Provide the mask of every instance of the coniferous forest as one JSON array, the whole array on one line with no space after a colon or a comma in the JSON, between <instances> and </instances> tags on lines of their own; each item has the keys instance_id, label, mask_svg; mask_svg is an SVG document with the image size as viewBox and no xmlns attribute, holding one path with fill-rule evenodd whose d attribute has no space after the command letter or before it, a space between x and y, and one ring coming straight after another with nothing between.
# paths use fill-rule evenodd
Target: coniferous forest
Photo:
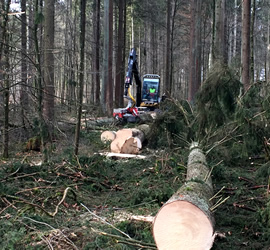
<instances>
[{"instance_id":1,"label":"coniferous forest","mask_svg":"<svg viewBox=\"0 0 270 250\"><path fill-rule=\"evenodd\" d=\"M0 0L0 249L216 249L247 249L269 250L270 244L270 3L266 0L103 0ZM144 100L145 74L154 74L159 83L155 106L141 110L139 100ZM120 109L128 112L128 119L113 117ZM137 56L129 57L133 47ZM209 232L209 239L203 234Z\"/></svg>"}]
</instances>

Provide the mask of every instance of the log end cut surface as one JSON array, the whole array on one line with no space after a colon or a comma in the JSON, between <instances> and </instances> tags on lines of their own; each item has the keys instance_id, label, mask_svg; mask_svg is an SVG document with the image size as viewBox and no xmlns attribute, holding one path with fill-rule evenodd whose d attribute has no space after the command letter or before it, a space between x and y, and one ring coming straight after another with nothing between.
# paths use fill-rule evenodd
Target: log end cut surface
<instances>
[{"instance_id":1,"label":"log end cut surface","mask_svg":"<svg viewBox=\"0 0 270 250\"><path fill-rule=\"evenodd\" d=\"M104 131L101 135L101 140L103 143L112 142L116 137L116 133L113 131Z\"/></svg>"},{"instance_id":2,"label":"log end cut surface","mask_svg":"<svg viewBox=\"0 0 270 250\"><path fill-rule=\"evenodd\" d=\"M210 249L212 246L214 238L213 235L213 227L211 222L205 214L196 206L187 201L179 200L167 204L161 208L155 219L153 227L153 233L156 244L159 250L205 250Z\"/></svg>"}]
</instances>

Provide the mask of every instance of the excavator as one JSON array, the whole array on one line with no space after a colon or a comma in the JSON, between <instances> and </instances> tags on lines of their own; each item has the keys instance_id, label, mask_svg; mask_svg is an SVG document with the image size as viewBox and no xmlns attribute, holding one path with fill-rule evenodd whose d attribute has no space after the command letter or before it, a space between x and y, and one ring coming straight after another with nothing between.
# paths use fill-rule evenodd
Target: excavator
<instances>
[{"instance_id":1,"label":"excavator","mask_svg":"<svg viewBox=\"0 0 270 250\"><path fill-rule=\"evenodd\" d=\"M133 47L129 53L128 64L128 68L126 74L125 80L124 97L128 100L128 104L126 108L119 108L113 110L113 115L115 119L121 122L138 122L140 119L140 114L157 109L159 107L160 99L160 76L156 74L145 74L143 77L143 83L142 83L138 69L138 65L136 51ZM131 91L131 87L133 83L133 77L135 78L136 86L136 99L132 96Z\"/></svg>"}]
</instances>

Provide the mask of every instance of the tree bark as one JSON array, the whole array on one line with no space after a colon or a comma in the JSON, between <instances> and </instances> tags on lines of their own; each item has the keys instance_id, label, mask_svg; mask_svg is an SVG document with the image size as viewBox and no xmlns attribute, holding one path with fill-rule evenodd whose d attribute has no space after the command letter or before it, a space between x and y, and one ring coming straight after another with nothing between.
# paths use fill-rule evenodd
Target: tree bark
<instances>
[{"instance_id":1,"label":"tree bark","mask_svg":"<svg viewBox=\"0 0 270 250\"><path fill-rule=\"evenodd\" d=\"M4 65L3 69L4 91L4 118L3 139L3 157L8 159L9 155L9 99L10 93L9 72L10 68L9 61L9 42L8 21L9 20L8 16L10 5L11 0L9 0L5 3L2 3L3 11L3 17L4 15L1 25L2 30L1 37L2 41L0 47L0 61L1 65Z\"/></svg>"},{"instance_id":2,"label":"tree bark","mask_svg":"<svg viewBox=\"0 0 270 250\"><path fill-rule=\"evenodd\" d=\"M113 32L113 5L112 1L108 0L104 0L104 33L103 64L103 68L102 91L102 96L101 94L102 102L102 106L103 112L108 114L112 114L113 103L112 84L113 84L112 79L112 62L113 58L112 54Z\"/></svg>"},{"instance_id":3,"label":"tree bark","mask_svg":"<svg viewBox=\"0 0 270 250\"><path fill-rule=\"evenodd\" d=\"M242 44L241 49L242 47L241 60L242 65L241 78L241 79L243 83L245 91L249 88L250 84L250 19L251 15L250 11L251 7L251 0L243 0L242 7L243 5L242 16Z\"/></svg>"},{"instance_id":4,"label":"tree bark","mask_svg":"<svg viewBox=\"0 0 270 250\"><path fill-rule=\"evenodd\" d=\"M195 95L199 88L201 83L201 15L200 13L202 4L201 0L193 0L191 6L191 17L190 38L190 58L189 79L189 86L188 99L191 103L194 99Z\"/></svg>"},{"instance_id":5,"label":"tree bark","mask_svg":"<svg viewBox=\"0 0 270 250\"><path fill-rule=\"evenodd\" d=\"M254 65L254 32L255 23L256 9L256 0L253 0L252 9L251 23L250 32L250 83L252 84L254 81L254 72L255 74Z\"/></svg>"},{"instance_id":6,"label":"tree bark","mask_svg":"<svg viewBox=\"0 0 270 250\"><path fill-rule=\"evenodd\" d=\"M153 235L158 249L162 250L168 249L173 250L200 249L205 250L211 248L214 240L214 219L210 210L211 203L210 199L213 195L213 191L211 178L209 175L209 169L206 164L206 159L204 154L197 144L193 143L190 149L190 153L188 158L186 182L166 203L159 211L155 218L153 226Z\"/></svg>"},{"instance_id":7,"label":"tree bark","mask_svg":"<svg viewBox=\"0 0 270 250\"><path fill-rule=\"evenodd\" d=\"M236 54L237 50L237 25L238 13L237 15L238 9L238 5L237 0L235 0L234 9L235 7L234 12L234 19L233 26L234 24L233 31L233 35L234 33L233 38L234 36L233 43L233 51L232 55L234 59L235 58L237 53Z\"/></svg>"},{"instance_id":8,"label":"tree bark","mask_svg":"<svg viewBox=\"0 0 270 250\"><path fill-rule=\"evenodd\" d=\"M124 82L124 76L123 72L124 72L123 60L124 48L125 50L124 43L124 8L125 6L124 1L126 0L119 0L118 11L119 9L118 24L118 36L117 43L118 41L117 48L116 69L116 74L115 72L116 77L115 82L115 101L116 107L121 107L122 102L124 102L120 100L123 99L123 92L120 91L122 90L121 86Z\"/></svg>"},{"instance_id":9,"label":"tree bark","mask_svg":"<svg viewBox=\"0 0 270 250\"><path fill-rule=\"evenodd\" d=\"M9 56L9 45L8 47L9 41L9 34L7 33L4 40L6 44L5 43L4 50L4 88L5 86L4 95L4 122L3 141L3 156L4 158L8 158L9 156L9 106L10 88L10 84L9 73L10 69Z\"/></svg>"},{"instance_id":10,"label":"tree bark","mask_svg":"<svg viewBox=\"0 0 270 250\"><path fill-rule=\"evenodd\" d=\"M21 80L22 82L20 92L21 113L21 118L23 127L25 127L25 116L24 114L27 109L28 101L28 93L27 95L28 90L27 85L28 85L27 76L27 62L26 58L27 44L27 28L26 9L26 0L22 0L21 3L21 12L22 10L21 19Z\"/></svg>"},{"instance_id":11,"label":"tree bark","mask_svg":"<svg viewBox=\"0 0 270 250\"><path fill-rule=\"evenodd\" d=\"M86 12L86 2L85 0L81 0L80 3L80 15L81 13L80 22L80 65L79 72L80 70L79 77L79 102L77 116L77 121L75 135L75 152L74 150L75 155L78 155L79 144L80 132L81 123L82 109L83 98L84 80L84 66L85 56L84 58L85 50L85 32Z\"/></svg>"},{"instance_id":12,"label":"tree bark","mask_svg":"<svg viewBox=\"0 0 270 250\"><path fill-rule=\"evenodd\" d=\"M225 61L225 0L218 0L216 1L215 12L215 26L214 30L215 34L214 33L213 61L213 65L217 64L223 64Z\"/></svg>"},{"instance_id":13,"label":"tree bark","mask_svg":"<svg viewBox=\"0 0 270 250\"><path fill-rule=\"evenodd\" d=\"M53 52L54 48L54 22L55 4L55 0L45 0L45 9L44 7L45 13L44 38L44 117L49 123L49 130L53 127L51 125L54 121L54 66L55 68L54 61L54 56Z\"/></svg>"},{"instance_id":14,"label":"tree bark","mask_svg":"<svg viewBox=\"0 0 270 250\"><path fill-rule=\"evenodd\" d=\"M100 53L99 54L100 49L100 0L94 0L93 3L93 32L94 36L93 55L93 73L94 71L93 80L93 89L92 87L94 98L94 103L99 105L100 101L100 61L99 59Z\"/></svg>"},{"instance_id":15,"label":"tree bark","mask_svg":"<svg viewBox=\"0 0 270 250\"><path fill-rule=\"evenodd\" d=\"M267 43L266 56L266 60L265 65L266 63L265 76L265 81L267 85L264 87L264 94L263 92L264 96L267 92L267 88L265 87L268 85L270 77L270 10L268 10L267 21Z\"/></svg>"},{"instance_id":16,"label":"tree bark","mask_svg":"<svg viewBox=\"0 0 270 250\"><path fill-rule=\"evenodd\" d=\"M171 62L170 58L171 56L171 0L167 0L167 21L166 28L167 26L166 33L166 57L165 72L165 76L166 82L165 80L166 86L165 85L166 90L166 94L171 94L171 76L170 78L171 70L170 64Z\"/></svg>"}]
</instances>

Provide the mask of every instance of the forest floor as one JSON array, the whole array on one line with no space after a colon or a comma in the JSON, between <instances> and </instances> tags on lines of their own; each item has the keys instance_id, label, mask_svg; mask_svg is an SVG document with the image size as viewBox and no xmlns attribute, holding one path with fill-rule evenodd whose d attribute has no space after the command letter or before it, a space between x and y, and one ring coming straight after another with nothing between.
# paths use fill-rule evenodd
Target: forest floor
<instances>
[{"instance_id":1,"label":"forest floor","mask_svg":"<svg viewBox=\"0 0 270 250\"><path fill-rule=\"evenodd\" d=\"M109 145L104 145L100 140L100 135L103 130L116 130L120 128L111 125L100 128L84 128L81 133L79 156L74 158L73 151L73 142L75 126L70 117L59 128L59 134L54 146L49 164L41 164L41 153L32 151L24 152L24 142L12 145L10 159L0 159L0 219L0 249L156 249L152 235L152 220L160 208L183 183L185 178L188 148L152 149L145 144L140 154L145 155L146 159L122 159L108 158L98 153L109 152ZM220 195L224 198L230 197L227 201L215 209L214 214L216 224L215 229L218 233L212 249L218 250L225 249L270 249L270 228L267 224L267 215L270 205L266 206L269 193L267 169L263 167L266 161L259 156L240 159L241 155L235 160L235 164L228 166L221 156L209 155L207 159L210 167L214 167L212 176L215 192L221 191Z\"/></svg>"}]
</instances>

